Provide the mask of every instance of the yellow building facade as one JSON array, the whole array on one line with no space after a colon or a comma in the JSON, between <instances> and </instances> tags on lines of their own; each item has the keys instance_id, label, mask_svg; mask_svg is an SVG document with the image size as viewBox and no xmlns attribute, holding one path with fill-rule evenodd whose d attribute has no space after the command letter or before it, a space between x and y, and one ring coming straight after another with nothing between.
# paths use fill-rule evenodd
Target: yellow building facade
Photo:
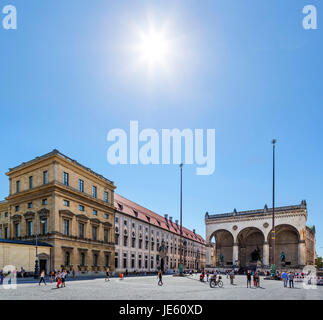
<instances>
[{"instance_id":1,"label":"yellow building facade","mask_svg":"<svg viewBox=\"0 0 323 320\"><path fill-rule=\"evenodd\" d=\"M98 174L74 160L62 154L57 149L47 154L29 161L9 170L6 174L9 178L9 195L4 202L0 202L0 238L13 240L28 241L35 241L35 235L38 234L38 241L50 244L51 248L50 260L46 266L46 270L65 268L69 270L73 269L80 274L102 273L108 266L113 272L114 268L114 218L115 214L114 201L114 191L116 187L113 182Z\"/></svg>"}]
</instances>

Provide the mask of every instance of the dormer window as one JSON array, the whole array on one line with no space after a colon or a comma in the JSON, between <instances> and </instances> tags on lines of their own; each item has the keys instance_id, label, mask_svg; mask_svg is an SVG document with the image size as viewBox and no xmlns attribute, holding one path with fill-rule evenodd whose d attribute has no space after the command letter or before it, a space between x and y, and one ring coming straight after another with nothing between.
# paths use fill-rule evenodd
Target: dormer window
<instances>
[{"instance_id":1,"label":"dormer window","mask_svg":"<svg viewBox=\"0 0 323 320\"><path fill-rule=\"evenodd\" d=\"M123 205L119 203L118 204L119 210L123 210Z\"/></svg>"}]
</instances>

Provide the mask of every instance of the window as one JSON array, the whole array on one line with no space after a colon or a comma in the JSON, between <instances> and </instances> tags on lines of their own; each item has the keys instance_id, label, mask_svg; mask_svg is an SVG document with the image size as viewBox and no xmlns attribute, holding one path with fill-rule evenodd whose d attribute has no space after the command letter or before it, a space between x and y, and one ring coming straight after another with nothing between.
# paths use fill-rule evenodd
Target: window
<instances>
[{"instance_id":1,"label":"window","mask_svg":"<svg viewBox=\"0 0 323 320\"><path fill-rule=\"evenodd\" d=\"M83 239L84 237L84 233L85 227L83 223L79 223L79 237Z\"/></svg>"},{"instance_id":2,"label":"window","mask_svg":"<svg viewBox=\"0 0 323 320\"><path fill-rule=\"evenodd\" d=\"M93 186L92 191L92 196L95 198L97 198L97 187L95 186Z\"/></svg>"},{"instance_id":3,"label":"window","mask_svg":"<svg viewBox=\"0 0 323 320\"><path fill-rule=\"evenodd\" d=\"M47 205L48 203L47 199L43 199L42 201L42 205Z\"/></svg>"},{"instance_id":4,"label":"window","mask_svg":"<svg viewBox=\"0 0 323 320\"><path fill-rule=\"evenodd\" d=\"M48 182L48 171L44 171L43 174L43 184L47 184Z\"/></svg>"},{"instance_id":5,"label":"window","mask_svg":"<svg viewBox=\"0 0 323 320\"><path fill-rule=\"evenodd\" d=\"M80 255L80 265L83 266L85 265L85 253L82 252Z\"/></svg>"},{"instance_id":6,"label":"window","mask_svg":"<svg viewBox=\"0 0 323 320\"><path fill-rule=\"evenodd\" d=\"M18 181L20 180L16 181L16 191L17 193L20 192L20 181Z\"/></svg>"},{"instance_id":7,"label":"window","mask_svg":"<svg viewBox=\"0 0 323 320\"><path fill-rule=\"evenodd\" d=\"M65 266L69 266L70 264L70 253L69 252L65 252Z\"/></svg>"},{"instance_id":8,"label":"window","mask_svg":"<svg viewBox=\"0 0 323 320\"><path fill-rule=\"evenodd\" d=\"M20 237L20 225L21 224L17 223L15 225L15 231L16 237Z\"/></svg>"},{"instance_id":9,"label":"window","mask_svg":"<svg viewBox=\"0 0 323 320\"><path fill-rule=\"evenodd\" d=\"M123 253L125 254L122 256L124 256L123 261L123 268L127 268L127 253Z\"/></svg>"},{"instance_id":10,"label":"window","mask_svg":"<svg viewBox=\"0 0 323 320\"><path fill-rule=\"evenodd\" d=\"M154 267L154 257L152 254L151 259L151 269L155 268Z\"/></svg>"},{"instance_id":11,"label":"window","mask_svg":"<svg viewBox=\"0 0 323 320\"><path fill-rule=\"evenodd\" d=\"M93 264L94 266L98 266L98 256L99 255L95 254L93 256Z\"/></svg>"},{"instance_id":12,"label":"window","mask_svg":"<svg viewBox=\"0 0 323 320\"><path fill-rule=\"evenodd\" d=\"M133 268L134 270L135 266L135 254L132 254L131 257L131 268Z\"/></svg>"},{"instance_id":13,"label":"window","mask_svg":"<svg viewBox=\"0 0 323 320\"><path fill-rule=\"evenodd\" d=\"M43 229L41 230L43 235L47 234L47 218L46 218L42 219L41 227Z\"/></svg>"},{"instance_id":14,"label":"window","mask_svg":"<svg viewBox=\"0 0 323 320\"><path fill-rule=\"evenodd\" d=\"M32 202L29 202L27 206L29 210L30 209L32 208Z\"/></svg>"},{"instance_id":15,"label":"window","mask_svg":"<svg viewBox=\"0 0 323 320\"><path fill-rule=\"evenodd\" d=\"M63 174L63 183L64 185L69 186L69 174L65 172Z\"/></svg>"},{"instance_id":16,"label":"window","mask_svg":"<svg viewBox=\"0 0 323 320\"><path fill-rule=\"evenodd\" d=\"M32 189L33 187L33 176L30 176L29 179L29 189Z\"/></svg>"},{"instance_id":17,"label":"window","mask_svg":"<svg viewBox=\"0 0 323 320\"><path fill-rule=\"evenodd\" d=\"M84 181L80 179L79 180L79 190L80 192L84 192Z\"/></svg>"},{"instance_id":18,"label":"window","mask_svg":"<svg viewBox=\"0 0 323 320\"><path fill-rule=\"evenodd\" d=\"M93 240L97 240L97 227L94 227L93 225L92 230L92 238Z\"/></svg>"},{"instance_id":19,"label":"window","mask_svg":"<svg viewBox=\"0 0 323 320\"><path fill-rule=\"evenodd\" d=\"M148 258L149 257L145 256L145 269L148 269Z\"/></svg>"},{"instance_id":20,"label":"window","mask_svg":"<svg viewBox=\"0 0 323 320\"><path fill-rule=\"evenodd\" d=\"M136 248L135 247L136 238L134 236L132 239L132 248Z\"/></svg>"},{"instance_id":21,"label":"window","mask_svg":"<svg viewBox=\"0 0 323 320\"><path fill-rule=\"evenodd\" d=\"M115 256L115 268L118 268L118 254L116 251Z\"/></svg>"},{"instance_id":22,"label":"window","mask_svg":"<svg viewBox=\"0 0 323 320\"><path fill-rule=\"evenodd\" d=\"M142 239L139 239L139 244L138 242L139 249L142 249Z\"/></svg>"},{"instance_id":23,"label":"window","mask_svg":"<svg viewBox=\"0 0 323 320\"><path fill-rule=\"evenodd\" d=\"M119 234L115 234L115 244L118 245L119 245Z\"/></svg>"},{"instance_id":24,"label":"window","mask_svg":"<svg viewBox=\"0 0 323 320\"><path fill-rule=\"evenodd\" d=\"M93 209L93 215L97 216L97 210Z\"/></svg>"},{"instance_id":25,"label":"window","mask_svg":"<svg viewBox=\"0 0 323 320\"><path fill-rule=\"evenodd\" d=\"M107 253L105 256L105 267L109 267L109 256Z\"/></svg>"},{"instance_id":26,"label":"window","mask_svg":"<svg viewBox=\"0 0 323 320\"><path fill-rule=\"evenodd\" d=\"M33 222L32 221L28 221L27 225L28 223L28 228L27 233L28 231L28 236L31 236L33 233Z\"/></svg>"},{"instance_id":27,"label":"window","mask_svg":"<svg viewBox=\"0 0 323 320\"><path fill-rule=\"evenodd\" d=\"M132 223L132 227L135 228L135 223Z\"/></svg>"},{"instance_id":28,"label":"window","mask_svg":"<svg viewBox=\"0 0 323 320\"><path fill-rule=\"evenodd\" d=\"M127 225L127 221L125 219L124 224L126 227Z\"/></svg>"},{"instance_id":29,"label":"window","mask_svg":"<svg viewBox=\"0 0 323 320\"><path fill-rule=\"evenodd\" d=\"M115 223L118 223L118 217L115 217Z\"/></svg>"},{"instance_id":30,"label":"window","mask_svg":"<svg viewBox=\"0 0 323 320\"><path fill-rule=\"evenodd\" d=\"M109 241L108 236L109 236L108 231L107 229L104 229L104 242L107 243L108 243L108 239Z\"/></svg>"},{"instance_id":31,"label":"window","mask_svg":"<svg viewBox=\"0 0 323 320\"><path fill-rule=\"evenodd\" d=\"M107 204L108 202L108 192L104 192L104 200Z\"/></svg>"},{"instance_id":32,"label":"window","mask_svg":"<svg viewBox=\"0 0 323 320\"><path fill-rule=\"evenodd\" d=\"M141 269L142 267L142 262L141 255L139 255L138 258L138 268Z\"/></svg>"},{"instance_id":33,"label":"window","mask_svg":"<svg viewBox=\"0 0 323 320\"><path fill-rule=\"evenodd\" d=\"M69 233L69 220L65 219L64 220L64 235L67 235L68 237Z\"/></svg>"},{"instance_id":34,"label":"window","mask_svg":"<svg viewBox=\"0 0 323 320\"><path fill-rule=\"evenodd\" d=\"M67 200L63 200L63 202L64 206L69 207L70 206L70 202Z\"/></svg>"},{"instance_id":35,"label":"window","mask_svg":"<svg viewBox=\"0 0 323 320\"><path fill-rule=\"evenodd\" d=\"M106 219L110 219L109 218L108 214L104 214L104 218Z\"/></svg>"},{"instance_id":36,"label":"window","mask_svg":"<svg viewBox=\"0 0 323 320\"><path fill-rule=\"evenodd\" d=\"M5 217L8 217L8 212L5 212Z\"/></svg>"},{"instance_id":37,"label":"window","mask_svg":"<svg viewBox=\"0 0 323 320\"><path fill-rule=\"evenodd\" d=\"M16 212L20 211L20 209L19 205L17 205L16 204L15 209Z\"/></svg>"},{"instance_id":38,"label":"window","mask_svg":"<svg viewBox=\"0 0 323 320\"><path fill-rule=\"evenodd\" d=\"M128 244L127 245L128 241L128 237L126 234L124 237L124 246L127 246Z\"/></svg>"},{"instance_id":39,"label":"window","mask_svg":"<svg viewBox=\"0 0 323 320\"><path fill-rule=\"evenodd\" d=\"M145 243L145 250L148 250L148 240L146 240Z\"/></svg>"},{"instance_id":40,"label":"window","mask_svg":"<svg viewBox=\"0 0 323 320\"><path fill-rule=\"evenodd\" d=\"M79 211L82 211L82 213L85 209L83 205L79 205Z\"/></svg>"}]
</instances>

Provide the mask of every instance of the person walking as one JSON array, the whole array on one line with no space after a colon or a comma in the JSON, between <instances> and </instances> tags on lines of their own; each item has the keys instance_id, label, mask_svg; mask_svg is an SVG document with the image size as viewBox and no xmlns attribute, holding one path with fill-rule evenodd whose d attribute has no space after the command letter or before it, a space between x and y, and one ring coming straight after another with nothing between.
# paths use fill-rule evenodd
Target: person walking
<instances>
[{"instance_id":1,"label":"person walking","mask_svg":"<svg viewBox=\"0 0 323 320\"><path fill-rule=\"evenodd\" d=\"M106 268L106 275L105 282L108 281L110 281L110 272L109 268Z\"/></svg>"},{"instance_id":2,"label":"person walking","mask_svg":"<svg viewBox=\"0 0 323 320\"><path fill-rule=\"evenodd\" d=\"M206 274L207 282L209 281L209 271L207 270Z\"/></svg>"},{"instance_id":3,"label":"person walking","mask_svg":"<svg viewBox=\"0 0 323 320\"><path fill-rule=\"evenodd\" d=\"M75 279L76 273L73 267L72 271L72 275L73 279Z\"/></svg>"},{"instance_id":4,"label":"person walking","mask_svg":"<svg viewBox=\"0 0 323 320\"><path fill-rule=\"evenodd\" d=\"M62 287L66 287L66 283L67 271L65 270L63 270L61 278L62 283Z\"/></svg>"},{"instance_id":5,"label":"person walking","mask_svg":"<svg viewBox=\"0 0 323 320\"><path fill-rule=\"evenodd\" d=\"M289 281L289 288L294 288L294 274L291 272L290 272L288 277Z\"/></svg>"},{"instance_id":6,"label":"person walking","mask_svg":"<svg viewBox=\"0 0 323 320\"><path fill-rule=\"evenodd\" d=\"M233 285L234 283L233 284L234 278L234 271L232 270L230 274L230 284Z\"/></svg>"},{"instance_id":7,"label":"person walking","mask_svg":"<svg viewBox=\"0 0 323 320\"><path fill-rule=\"evenodd\" d=\"M161 269L158 273L158 285L161 286L163 285L162 278L162 272Z\"/></svg>"},{"instance_id":8,"label":"person walking","mask_svg":"<svg viewBox=\"0 0 323 320\"><path fill-rule=\"evenodd\" d=\"M247 288L249 288L250 287L251 289L251 274L249 270L247 272Z\"/></svg>"},{"instance_id":9,"label":"person walking","mask_svg":"<svg viewBox=\"0 0 323 320\"><path fill-rule=\"evenodd\" d=\"M284 282L284 286L286 289L288 282L288 275L286 271L285 270L282 274L283 284Z\"/></svg>"},{"instance_id":10,"label":"person walking","mask_svg":"<svg viewBox=\"0 0 323 320\"><path fill-rule=\"evenodd\" d=\"M43 269L40 275L40 279L39 283L39 287L41 283L42 283L43 281L46 286L45 277L45 272Z\"/></svg>"},{"instance_id":11,"label":"person walking","mask_svg":"<svg viewBox=\"0 0 323 320\"><path fill-rule=\"evenodd\" d=\"M59 288L61 284L61 276L60 272L57 272L56 275L57 284L57 288Z\"/></svg>"}]
</instances>

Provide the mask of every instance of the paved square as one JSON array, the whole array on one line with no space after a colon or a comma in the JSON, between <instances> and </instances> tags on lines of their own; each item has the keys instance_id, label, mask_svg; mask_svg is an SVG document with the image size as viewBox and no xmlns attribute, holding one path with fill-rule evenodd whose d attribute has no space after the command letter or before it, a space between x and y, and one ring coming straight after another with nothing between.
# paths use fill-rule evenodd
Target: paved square
<instances>
[{"instance_id":1,"label":"paved square","mask_svg":"<svg viewBox=\"0 0 323 320\"><path fill-rule=\"evenodd\" d=\"M210 288L209 283L201 283L198 279L198 275L181 278L170 276L163 276L164 286L157 286L157 277L153 276L143 277L131 277L120 280L114 277L108 282L102 279L67 281L65 288L56 289L56 283L48 283L47 286L32 283L18 284L16 289L7 290L0 286L0 300L7 300L29 299L36 300L76 300L80 299L103 300L127 300L131 299L144 300L153 300L157 299L164 300L233 300L246 299L250 300L257 299L261 300L265 299L286 300L300 299L304 300L309 299L318 299L323 300L323 286L317 286L316 289L304 289L302 283L295 282L295 289L283 288L282 281L264 280L261 277L260 288L246 288L246 276L236 276L234 281L235 285L230 285L230 281L224 275L222 278L224 284L223 288Z\"/></svg>"}]
</instances>

